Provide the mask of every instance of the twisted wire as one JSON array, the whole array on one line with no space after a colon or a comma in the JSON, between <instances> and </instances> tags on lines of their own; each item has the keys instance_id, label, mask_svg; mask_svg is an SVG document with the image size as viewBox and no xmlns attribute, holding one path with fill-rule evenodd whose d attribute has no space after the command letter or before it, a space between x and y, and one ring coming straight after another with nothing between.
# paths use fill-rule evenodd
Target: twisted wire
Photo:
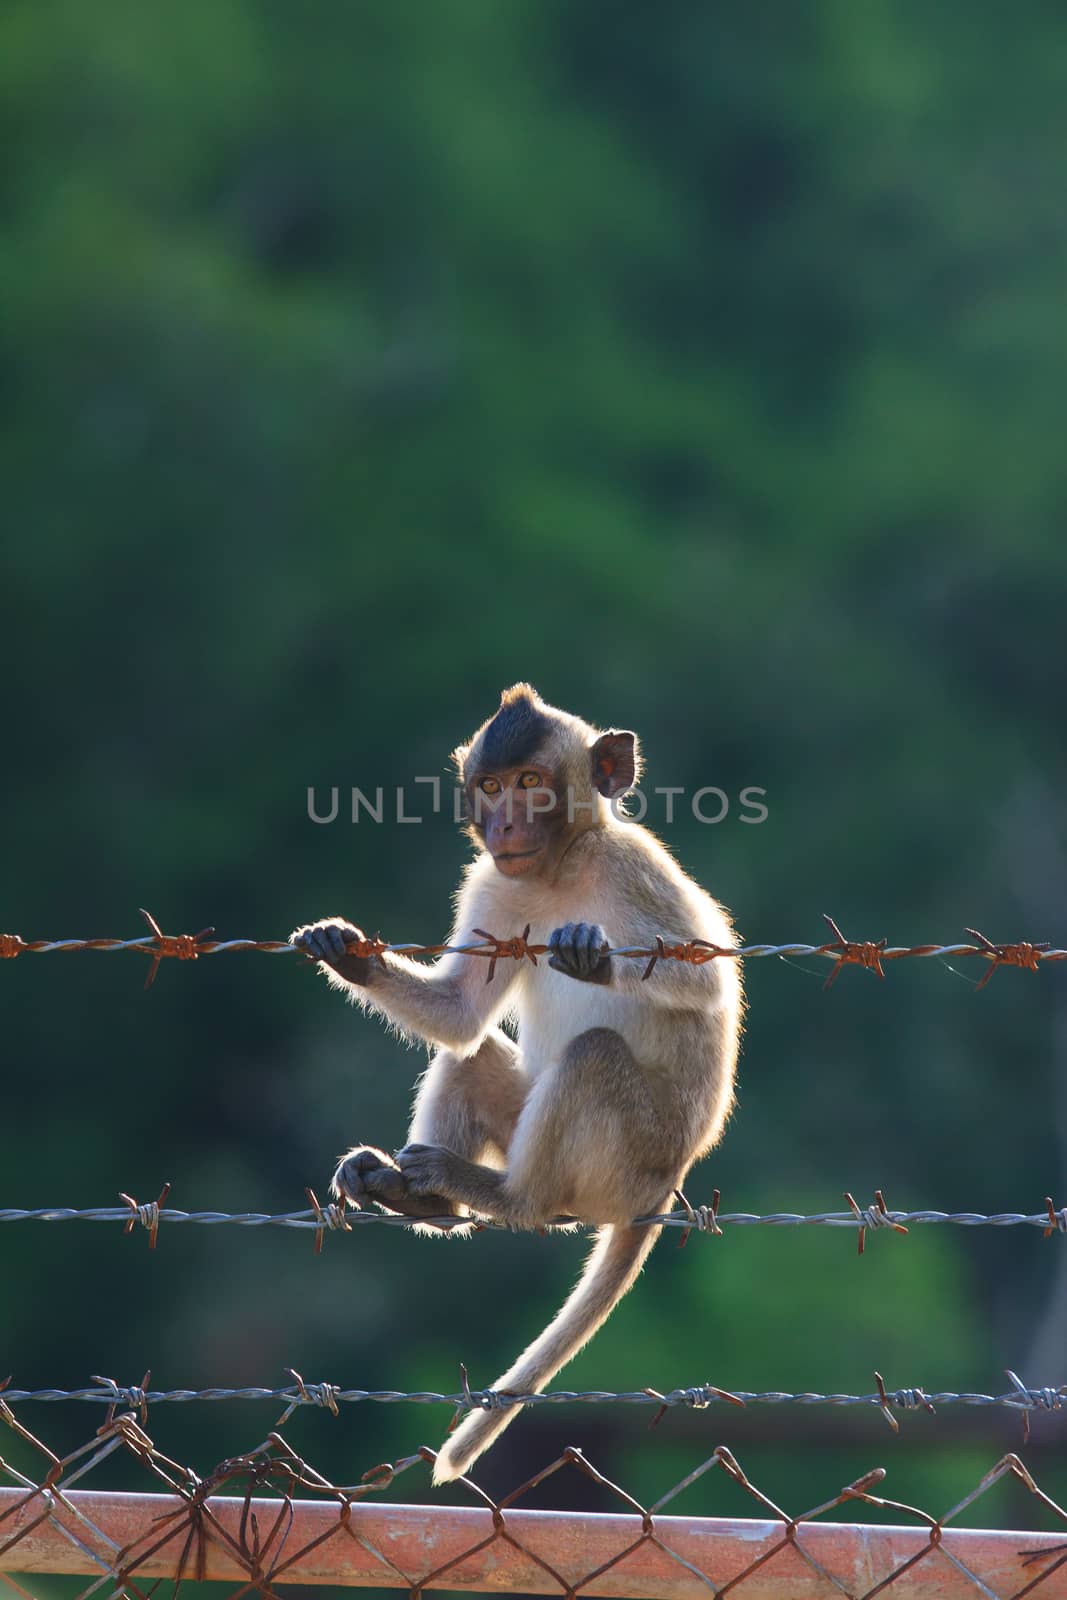
<instances>
[{"instance_id":1,"label":"twisted wire","mask_svg":"<svg viewBox=\"0 0 1067 1600\"><path fill-rule=\"evenodd\" d=\"M589 1403L703 1409L714 1405L867 1407L884 1411L887 1406L909 1410L956 1406L1008 1409L1014 1411L1058 1411L1067 1406L1067 1385L1029 1388L1012 1372L1007 1373L1014 1387L1003 1393L929 1391L914 1385L862 1394L842 1393L726 1390L706 1384L660 1392L651 1387L625 1391L592 1389L583 1391L558 1390L536 1393L514 1393L466 1387L458 1392L374 1390L299 1382L281 1387L256 1386L161 1389L120 1385L107 1377L78 1388L3 1389L2 1398L7 1404L81 1402L140 1407L168 1403L240 1401L271 1401L292 1408L307 1406L336 1410L337 1404L381 1404L414 1403L469 1409L493 1409L526 1406Z\"/></svg>"},{"instance_id":2,"label":"twisted wire","mask_svg":"<svg viewBox=\"0 0 1067 1600\"><path fill-rule=\"evenodd\" d=\"M997 944L975 929L966 929L970 941L890 946L887 940L848 940L830 915L824 917L834 938L819 944L797 941L782 944L756 943L739 946L716 946L699 939L678 941L661 934L651 946L607 946L604 954L647 962L646 978L661 959L698 965L716 959L753 959L820 956L834 963L826 987L831 986L845 965L857 965L883 978L885 961L931 958L982 958L988 967L978 987L983 987L998 966L1007 965L1035 972L1042 963L1067 961L1067 948L1053 947L1046 941L1019 941ZM165 935L150 912L142 912L152 932L132 939L111 938L26 940L19 934L0 933L0 958L88 951L107 953L134 951L151 957L150 984L162 959L196 960L201 956L247 952L274 955L305 955L286 940L216 939L210 927L195 935ZM548 952L548 945L529 942L529 928L522 934L502 939L490 933L476 943L428 945L366 938L351 947L355 953L381 957L389 953L421 958L449 954L488 959L490 978L499 959L534 960Z\"/></svg>"},{"instance_id":3,"label":"twisted wire","mask_svg":"<svg viewBox=\"0 0 1067 1600\"><path fill-rule=\"evenodd\" d=\"M777 1212L762 1214L714 1211L702 1206L694 1211L676 1210L668 1213L643 1215L632 1219L636 1225L659 1225L714 1234L713 1220L720 1228L762 1226L783 1228L816 1227L861 1229L867 1227L949 1225L964 1227L1012 1228L1020 1226L1067 1233L1067 1207L1050 1217L1048 1209L1036 1213L922 1210L877 1212L874 1207L853 1211L824 1211L808 1214ZM188 1211L161 1206L158 1210L158 1223L250 1227L270 1226L317 1231L330 1227L347 1229L367 1225L407 1228L434 1225L445 1228L471 1225L455 1217L417 1219L368 1211L346 1211L341 1222L327 1222L313 1210L273 1213L256 1212ZM0 1223L76 1221L129 1224L132 1215L128 1205L79 1208L51 1206L35 1208L0 1208ZM478 1228L509 1232L523 1231L497 1221L479 1218ZM573 1228L574 1218L561 1218L549 1223L548 1227Z\"/></svg>"}]
</instances>

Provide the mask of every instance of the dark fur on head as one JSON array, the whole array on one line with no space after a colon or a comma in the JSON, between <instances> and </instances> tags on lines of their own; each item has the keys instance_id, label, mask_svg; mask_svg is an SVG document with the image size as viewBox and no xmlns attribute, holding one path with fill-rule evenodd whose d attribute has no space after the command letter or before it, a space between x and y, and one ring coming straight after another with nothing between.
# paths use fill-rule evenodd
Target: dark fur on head
<instances>
[{"instance_id":1,"label":"dark fur on head","mask_svg":"<svg viewBox=\"0 0 1067 1600\"><path fill-rule=\"evenodd\" d=\"M546 715L536 691L527 683L518 683L503 693L499 710L480 732L479 766L488 770L502 770L517 766L534 756L546 741L552 726L550 717Z\"/></svg>"},{"instance_id":2,"label":"dark fur on head","mask_svg":"<svg viewBox=\"0 0 1067 1600\"><path fill-rule=\"evenodd\" d=\"M569 785L578 799L589 799L594 788L607 798L619 797L635 785L640 776L641 758L636 736L631 733L611 731L603 734L577 716L545 703L529 683L519 682L504 691L498 711L479 728L468 743L457 748L453 758L466 790L483 774L495 774L536 762L553 770L559 793Z\"/></svg>"},{"instance_id":3,"label":"dark fur on head","mask_svg":"<svg viewBox=\"0 0 1067 1600\"><path fill-rule=\"evenodd\" d=\"M562 733L587 733L592 741L596 732L571 715L546 704L528 682L518 682L502 692L499 708L474 734L469 741L455 750L453 757L462 782L468 783L479 774L499 772L532 760L537 754L554 753Z\"/></svg>"}]
</instances>

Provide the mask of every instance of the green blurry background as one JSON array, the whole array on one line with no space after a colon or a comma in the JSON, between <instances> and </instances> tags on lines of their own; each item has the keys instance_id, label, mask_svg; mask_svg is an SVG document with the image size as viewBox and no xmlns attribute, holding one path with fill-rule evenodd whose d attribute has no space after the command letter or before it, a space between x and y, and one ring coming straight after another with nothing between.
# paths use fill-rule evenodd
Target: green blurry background
<instances>
[{"instance_id":1,"label":"green blurry background","mask_svg":"<svg viewBox=\"0 0 1067 1600\"><path fill-rule=\"evenodd\" d=\"M282 938L295 923L337 911L398 939L439 939L466 846L446 815L409 827L310 823L307 786L393 786L435 772L517 676L594 722L638 728L655 784L767 789L766 824L664 822L654 793L649 818L753 940L819 940L829 910L852 937L1066 939L1062 708L1065 290L1066 25L1055 5L1014 16L962 0L650 5L594 0L215 1L172 8L8 0L0 17L0 461L4 480L2 927L28 937L137 935L144 904L171 930ZM399 1144L419 1057L291 962L243 955L164 969L148 996L137 956L11 962L2 973L2 1205L113 1204L119 1189L189 1208L296 1210L354 1138ZM21 1387L81 1385L92 1372L166 1387L285 1383L287 1366L347 1386L446 1389L490 1382L561 1301L580 1264L581 1241L483 1235L461 1246L368 1227L313 1254L306 1234L166 1228L153 1255L143 1234L73 1224L2 1231L0 1366ZM977 964L909 963L822 989L824 964L752 962L739 1109L722 1148L692 1176L690 1197L748 1211L831 1209L883 1186L892 1206L1031 1211L1067 1199L1067 971L1003 972L976 997ZM741 1231L661 1245L638 1288L563 1380L567 1386L871 1390L876 1367L891 1385L1004 1391L1006 1365L1035 1385L1067 1381L1065 1246L1037 1231L874 1235L860 1261L851 1234ZM573 1442L637 1495L654 1497L722 1442L793 1512L881 1462L890 1493L940 1512L1021 1436L1010 1413L909 1414L896 1438L876 1413L725 1408L691 1415L591 1406L525 1414L478 1470L501 1491ZM290 1439L338 1482L442 1435L449 1413L410 1406L294 1415ZM203 1470L265 1436L276 1407L157 1408L149 1426L160 1447ZM1050 1491L1067 1496L1060 1418L1038 1418L1027 1458ZM20 1410L58 1449L82 1441L102 1417L85 1406ZM680 1509L742 1510L738 1495L704 1485ZM1030 1514L1005 1494L975 1519L1005 1525ZM546 1503L602 1504L592 1489L556 1482Z\"/></svg>"}]
</instances>

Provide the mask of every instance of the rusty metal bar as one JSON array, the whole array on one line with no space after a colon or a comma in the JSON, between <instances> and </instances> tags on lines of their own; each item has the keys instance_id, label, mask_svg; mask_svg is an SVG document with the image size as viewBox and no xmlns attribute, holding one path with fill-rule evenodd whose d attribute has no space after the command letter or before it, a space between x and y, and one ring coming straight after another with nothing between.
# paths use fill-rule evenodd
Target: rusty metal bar
<instances>
[{"instance_id":1,"label":"rusty metal bar","mask_svg":"<svg viewBox=\"0 0 1067 1600\"><path fill-rule=\"evenodd\" d=\"M431 1505L353 1503L344 1516L340 1503L296 1501L283 1549L273 1551L274 1582L408 1589L431 1576L431 1589L550 1594L562 1592L546 1567L591 1596L621 1596L644 1600L708 1600L708 1579L716 1590L746 1572L737 1592L748 1600L814 1600L829 1593L826 1578L806 1563L802 1551L826 1569L849 1595L867 1594L914 1557L922 1557L890 1583L894 1600L963 1600L980 1592L975 1576L996 1596L1015 1595L1032 1584L1044 1600L1067 1600L1067 1564L1057 1565L1055 1556L1025 1566L1025 1558L1058 1545L1057 1534L945 1529L935 1550L927 1528L804 1522L792 1530L780 1520L656 1516L647 1529L640 1515L476 1509ZM189 1502L164 1494L0 1489L0 1572L88 1574L134 1570L145 1578L173 1576L188 1529ZM227 1550L227 1536L239 1547L253 1512L261 1531L274 1527L285 1501L216 1497L206 1501L201 1567L191 1555L185 1574L240 1583L249 1581L249 1567ZM140 1563L135 1552L157 1547L173 1514L173 1538ZM117 1552L132 1548L129 1565L124 1567ZM285 1550L304 1552L288 1565Z\"/></svg>"}]
</instances>

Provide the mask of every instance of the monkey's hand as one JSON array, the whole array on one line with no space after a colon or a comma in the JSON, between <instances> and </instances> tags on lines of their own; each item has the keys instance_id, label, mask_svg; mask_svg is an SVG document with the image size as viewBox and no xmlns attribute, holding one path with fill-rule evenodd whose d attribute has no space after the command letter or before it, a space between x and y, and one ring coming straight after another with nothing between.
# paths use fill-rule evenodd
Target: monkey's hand
<instances>
[{"instance_id":1,"label":"monkey's hand","mask_svg":"<svg viewBox=\"0 0 1067 1600\"><path fill-rule=\"evenodd\" d=\"M369 1200L389 1211L412 1217L430 1217L454 1214L456 1208L438 1194L421 1196L411 1192L405 1176L395 1161L384 1152L374 1147L362 1145L352 1148L341 1161L331 1182L331 1192L338 1200L346 1200L360 1210Z\"/></svg>"},{"instance_id":2,"label":"monkey's hand","mask_svg":"<svg viewBox=\"0 0 1067 1600\"><path fill-rule=\"evenodd\" d=\"M333 916L299 927L290 934L289 942L316 961L324 962L348 982L359 985L369 984L372 958L350 954L347 947L366 938L360 929L343 918Z\"/></svg>"},{"instance_id":3,"label":"monkey's hand","mask_svg":"<svg viewBox=\"0 0 1067 1600\"><path fill-rule=\"evenodd\" d=\"M607 941L604 931L599 925L581 923L566 925L553 931L549 941L550 957L548 966L580 981L601 984L610 984L612 976L611 959L606 953Z\"/></svg>"}]
</instances>

